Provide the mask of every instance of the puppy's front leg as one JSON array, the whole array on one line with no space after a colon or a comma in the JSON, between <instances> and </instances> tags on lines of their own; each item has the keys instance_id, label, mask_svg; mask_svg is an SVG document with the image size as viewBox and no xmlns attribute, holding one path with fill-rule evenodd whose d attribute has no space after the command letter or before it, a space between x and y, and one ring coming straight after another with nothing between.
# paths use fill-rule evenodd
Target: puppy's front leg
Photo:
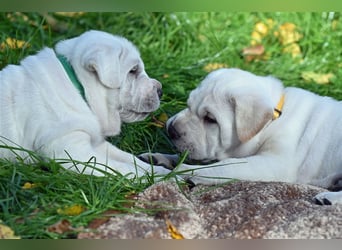
<instances>
[{"instance_id":1,"label":"puppy's front leg","mask_svg":"<svg viewBox=\"0 0 342 250\"><path fill-rule=\"evenodd\" d=\"M166 168L163 164L158 164L161 162L152 162L152 164L148 161L141 160L140 156L137 157L131 154L121 150L118 148L107 142L103 145L103 146L108 155L112 159L118 160L121 162L136 166L143 170L143 172L147 172L151 174L153 168L153 173L157 175L165 175L171 172L171 171Z\"/></svg>"},{"instance_id":2,"label":"puppy's front leg","mask_svg":"<svg viewBox=\"0 0 342 250\"><path fill-rule=\"evenodd\" d=\"M338 191L340 192L324 192L317 194L314 198L315 203L321 205L327 205L342 204L342 191Z\"/></svg>"},{"instance_id":3,"label":"puppy's front leg","mask_svg":"<svg viewBox=\"0 0 342 250\"><path fill-rule=\"evenodd\" d=\"M143 153L138 156L138 158L145 162L150 163L151 163L154 165L158 165L163 166L168 169L174 169L174 167L176 167L179 161L179 156L176 154L171 154L151 153Z\"/></svg>"},{"instance_id":4,"label":"puppy's front leg","mask_svg":"<svg viewBox=\"0 0 342 250\"><path fill-rule=\"evenodd\" d=\"M232 158L208 165L194 165L182 164L177 168L175 170L178 174L190 180L195 184L206 184L206 185L223 183L231 179L235 179L255 181L278 181L295 182L295 170L290 168L291 164L284 164L285 161L280 159L276 159L272 157L252 156L253 157L241 158Z\"/></svg>"},{"instance_id":5,"label":"puppy's front leg","mask_svg":"<svg viewBox=\"0 0 342 250\"><path fill-rule=\"evenodd\" d=\"M151 165L144 162L132 155L117 148L105 140L94 143L88 134L81 132L74 132L54 140L48 145L44 145L40 150L47 155L53 155L57 159L72 159L81 162L88 162L89 167L82 164L75 165L71 162L65 163L62 166L68 169L86 174L90 174L99 176L103 176L106 173L114 174L118 172L123 175L130 175L140 177L146 174L152 174L160 176L168 173L171 171L159 166L155 166L151 167ZM94 168L90 167L94 164Z\"/></svg>"}]
</instances>

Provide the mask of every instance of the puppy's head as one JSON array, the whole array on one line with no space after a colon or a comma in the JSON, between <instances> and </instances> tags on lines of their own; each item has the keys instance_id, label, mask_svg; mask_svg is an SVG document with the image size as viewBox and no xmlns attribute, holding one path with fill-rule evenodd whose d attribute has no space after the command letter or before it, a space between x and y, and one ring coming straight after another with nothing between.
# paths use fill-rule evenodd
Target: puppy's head
<instances>
[{"instance_id":1,"label":"puppy's head","mask_svg":"<svg viewBox=\"0 0 342 250\"><path fill-rule=\"evenodd\" d=\"M273 108L276 106L278 95L275 99L270 97L275 90L279 88L281 93L282 84L274 78L257 76L241 70L235 69L220 69L209 74L196 89L191 92L187 102L188 107L169 119L166 126L168 134L172 141L179 151L183 151L187 150L191 159L204 161L221 160L228 157L237 157L238 148L253 138L268 122L272 120L273 112Z\"/></svg>"},{"instance_id":2,"label":"puppy's head","mask_svg":"<svg viewBox=\"0 0 342 250\"><path fill-rule=\"evenodd\" d=\"M85 89L85 94L89 105L95 114L100 118L102 125L106 127L110 134L117 133L109 126L117 126L117 124L105 124L112 120L120 125L120 121L127 122L132 122L144 119L149 113L154 111L159 107L162 90L161 84L157 80L149 78L145 71L143 62L137 49L133 44L123 37L115 36L105 32L92 30L84 33L78 37L59 42L56 46L56 52L65 56L71 64L75 71L78 78Z\"/></svg>"}]
</instances>

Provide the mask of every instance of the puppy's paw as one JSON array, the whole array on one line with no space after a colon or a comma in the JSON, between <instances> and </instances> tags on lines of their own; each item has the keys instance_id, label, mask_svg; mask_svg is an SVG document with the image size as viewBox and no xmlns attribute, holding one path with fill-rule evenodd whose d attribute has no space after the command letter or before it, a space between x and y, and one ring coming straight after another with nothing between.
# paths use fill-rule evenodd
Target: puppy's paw
<instances>
[{"instance_id":1,"label":"puppy's paw","mask_svg":"<svg viewBox=\"0 0 342 250\"><path fill-rule=\"evenodd\" d=\"M313 199L316 204L321 205L329 205L342 204L342 191L340 192L323 192L316 195Z\"/></svg>"},{"instance_id":2,"label":"puppy's paw","mask_svg":"<svg viewBox=\"0 0 342 250\"><path fill-rule=\"evenodd\" d=\"M178 161L178 157L177 155L173 155L156 153L143 153L138 156L139 159L147 163L149 163L153 165L162 166L168 169L172 170L176 166Z\"/></svg>"}]
</instances>

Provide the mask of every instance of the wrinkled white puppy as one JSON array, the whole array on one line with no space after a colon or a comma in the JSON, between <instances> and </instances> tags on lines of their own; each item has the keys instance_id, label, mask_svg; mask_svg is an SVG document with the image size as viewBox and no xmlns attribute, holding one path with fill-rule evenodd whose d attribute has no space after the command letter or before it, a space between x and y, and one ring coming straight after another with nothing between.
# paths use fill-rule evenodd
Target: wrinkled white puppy
<instances>
[{"instance_id":1,"label":"wrinkled white puppy","mask_svg":"<svg viewBox=\"0 0 342 250\"><path fill-rule=\"evenodd\" d=\"M190 159L208 163L204 165L192 165L182 164L176 169L196 184L213 184L222 182L230 178L258 181L279 181L310 184L337 190L342 188L342 134L339 129L342 125L342 103L327 97L322 97L307 91L294 87L284 88L280 81L272 77L257 76L251 73L237 69L220 69L209 74L197 88L191 92L188 101L188 107L169 119L167 123L168 134L172 141L179 151L187 151ZM317 203L325 204L342 203L342 192L328 192L316 195ZM175 159L161 154L154 154L153 159L155 163L167 165L175 165ZM219 162L208 164L212 161Z\"/></svg>"},{"instance_id":2,"label":"wrinkled white puppy","mask_svg":"<svg viewBox=\"0 0 342 250\"><path fill-rule=\"evenodd\" d=\"M75 161L99 163L96 170L82 165L64 164L64 167L87 174L101 175L105 172L127 174L131 173L135 176L141 176L146 173L152 173L151 166L105 141L105 137L119 134L122 122L132 122L144 119L151 112L159 108L161 92L161 85L157 80L149 78L144 69L144 65L139 53L135 46L124 38L100 31L88 31L77 37L59 42L54 49L45 48L36 55L30 56L21 61L20 65L10 65L0 71L0 157L9 158L15 160L15 152L22 157L26 157L25 151L11 151L1 145L14 146L18 145L26 149L36 151L47 157L67 160L70 156ZM170 172L162 167L154 166L154 174L165 174Z\"/></svg>"}]
</instances>

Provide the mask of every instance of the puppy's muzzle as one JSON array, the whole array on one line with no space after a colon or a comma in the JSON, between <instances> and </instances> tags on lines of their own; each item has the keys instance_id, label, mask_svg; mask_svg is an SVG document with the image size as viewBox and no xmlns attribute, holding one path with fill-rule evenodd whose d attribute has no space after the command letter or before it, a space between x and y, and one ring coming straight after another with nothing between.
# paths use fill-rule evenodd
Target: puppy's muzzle
<instances>
[{"instance_id":1,"label":"puppy's muzzle","mask_svg":"<svg viewBox=\"0 0 342 250\"><path fill-rule=\"evenodd\" d=\"M160 100L163 94L162 89L163 88L159 88L158 87L157 92L159 98Z\"/></svg>"},{"instance_id":2,"label":"puppy's muzzle","mask_svg":"<svg viewBox=\"0 0 342 250\"><path fill-rule=\"evenodd\" d=\"M152 79L154 87L154 91L156 87L157 94L159 99L160 100L163 94L162 90L162 86L160 82L158 80Z\"/></svg>"},{"instance_id":3,"label":"puppy's muzzle","mask_svg":"<svg viewBox=\"0 0 342 250\"><path fill-rule=\"evenodd\" d=\"M167 133L170 138L170 139L175 140L179 139L181 137L179 133L175 128L173 125L173 123L170 123L167 128Z\"/></svg>"}]
</instances>

